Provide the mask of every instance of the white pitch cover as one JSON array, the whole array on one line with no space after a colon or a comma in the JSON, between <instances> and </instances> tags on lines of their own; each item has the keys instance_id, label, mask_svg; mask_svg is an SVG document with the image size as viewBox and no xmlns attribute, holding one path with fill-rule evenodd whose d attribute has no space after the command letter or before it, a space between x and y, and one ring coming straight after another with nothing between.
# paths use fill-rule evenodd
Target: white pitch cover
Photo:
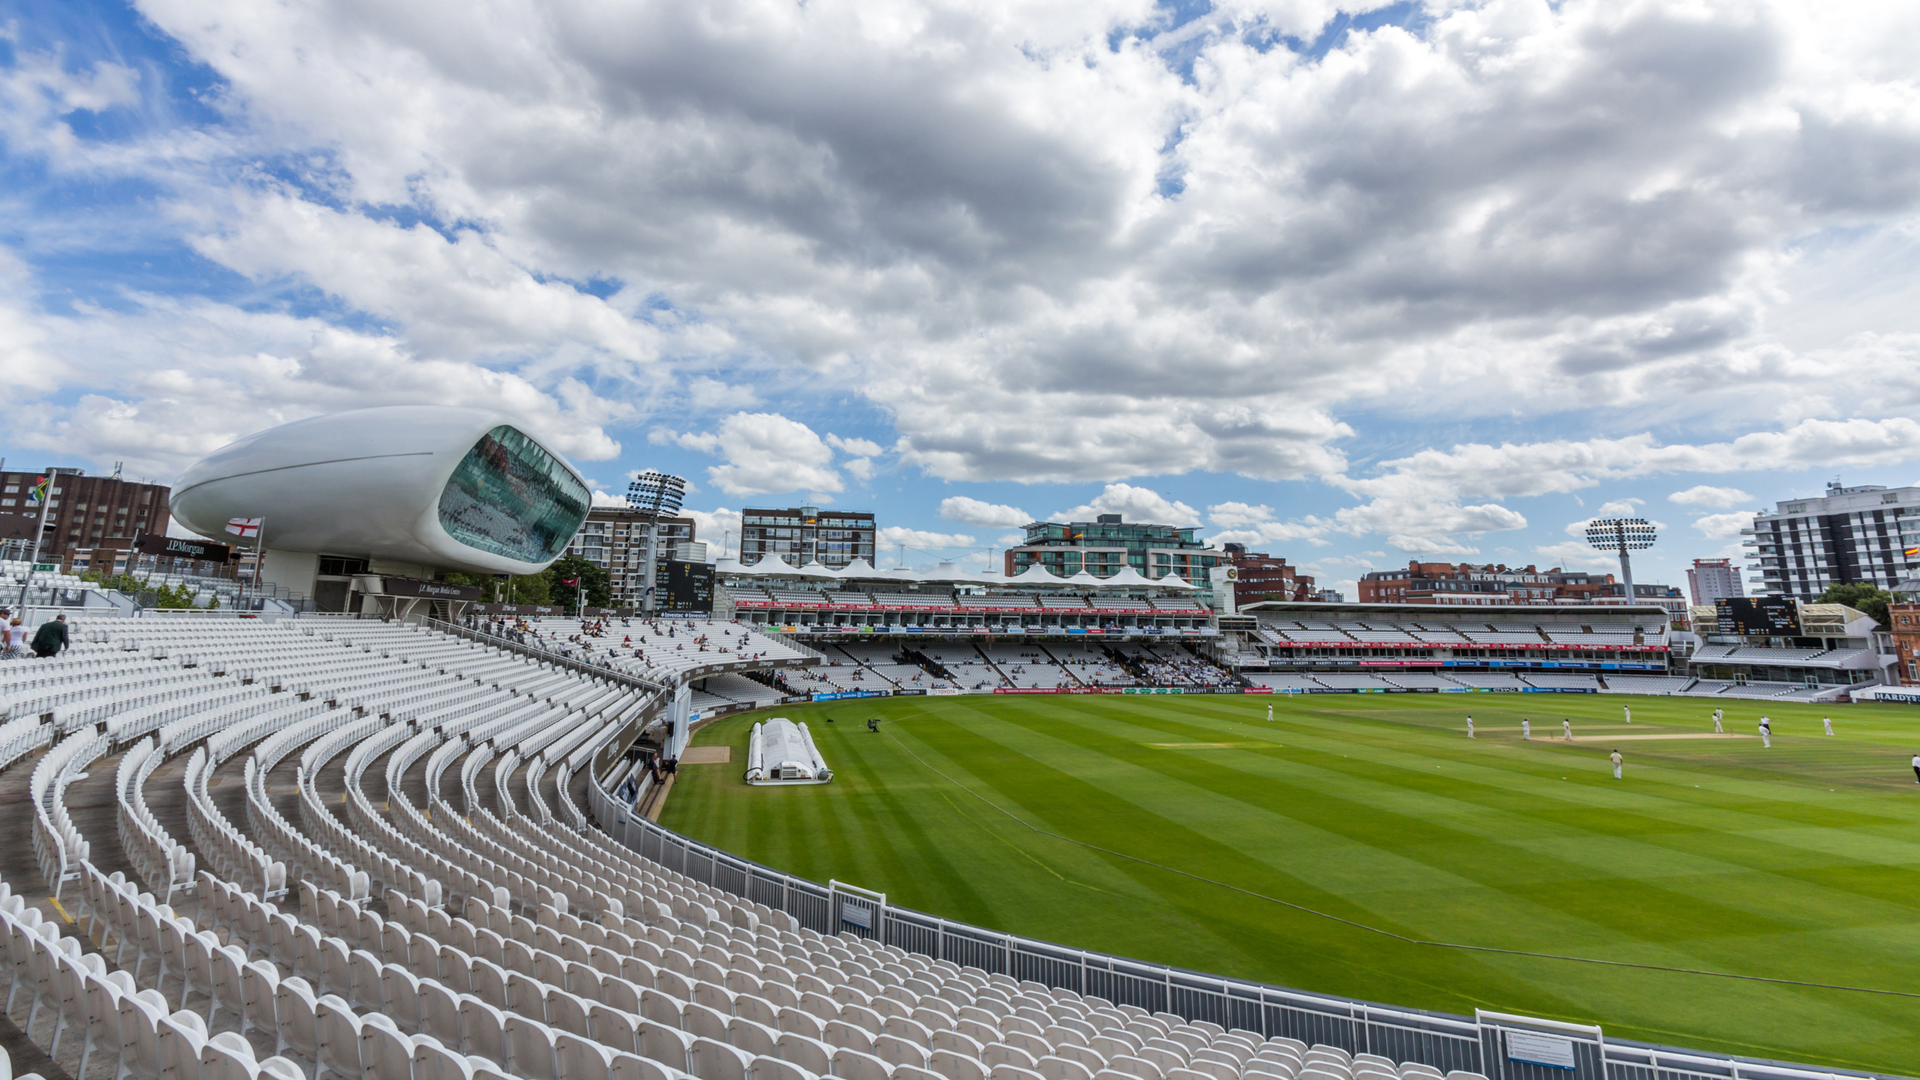
<instances>
[{"instance_id":1,"label":"white pitch cover","mask_svg":"<svg viewBox=\"0 0 1920 1080\"><path fill-rule=\"evenodd\" d=\"M755 724L751 732L745 781L753 785L826 783L832 779L832 773L814 745L806 726L782 717Z\"/></svg>"}]
</instances>

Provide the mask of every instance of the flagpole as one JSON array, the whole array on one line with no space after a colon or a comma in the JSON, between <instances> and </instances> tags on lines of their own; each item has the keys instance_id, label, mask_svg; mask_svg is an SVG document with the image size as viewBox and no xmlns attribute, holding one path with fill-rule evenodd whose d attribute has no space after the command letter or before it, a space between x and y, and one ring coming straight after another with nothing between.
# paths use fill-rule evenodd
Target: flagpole
<instances>
[{"instance_id":1,"label":"flagpole","mask_svg":"<svg viewBox=\"0 0 1920 1080\"><path fill-rule=\"evenodd\" d=\"M41 512L34 538L29 564L29 569L23 580L19 605L20 612L25 613L28 594L35 570L40 558L41 546L45 531L47 517L53 497L58 469L49 468L45 480L45 488L41 497Z\"/></svg>"},{"instance_id":2,"label":"flagpole","mask_svg":"<svg viewBox=\"0 0 1920 1080\"><path fill-rule=\"evenodd\" d=\"M262 595L261 587L264 564L264 545L265 519L264 514L259 520L259 524L256 533L256 560L251 582L256 598Z\"/></svg>"}]
</instances>

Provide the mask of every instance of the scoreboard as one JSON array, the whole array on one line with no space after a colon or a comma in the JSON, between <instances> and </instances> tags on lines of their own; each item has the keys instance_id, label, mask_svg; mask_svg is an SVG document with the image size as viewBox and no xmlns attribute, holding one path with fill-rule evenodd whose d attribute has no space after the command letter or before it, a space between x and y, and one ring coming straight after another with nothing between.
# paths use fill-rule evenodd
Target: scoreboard
<instances>
[{"instance_id":1,"label":"scoreboard","mask_svg":"<svg viewBox=\"0 0 1920 1080\"><path fill-rule=\"evenodd\" d=\"M1718 634L1750 636L1799 637L1802 633L1796 601L1781 597L1721 598L1715 601Z\"/></svg>"}]
</instances>

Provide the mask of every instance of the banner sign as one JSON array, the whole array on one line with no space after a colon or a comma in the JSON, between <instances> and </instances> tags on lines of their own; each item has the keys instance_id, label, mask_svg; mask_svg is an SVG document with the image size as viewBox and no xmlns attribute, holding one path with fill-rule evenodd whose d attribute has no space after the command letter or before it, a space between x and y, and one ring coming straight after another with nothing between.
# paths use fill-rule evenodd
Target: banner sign
<instances>
[{"instance_id":1,"label":"banner sign","mask_svg":"<svg viewBox=\"0 0 1920 1080\"><path fill-rule=\"evenodd\" d=\"M1513 1061L1570 1071L1574 1071L1576 1067L1573 1041L1569 1038L1530 1032L1510 1030L1506 1030L1507 1058Z\"/></svg>"},{"instance_id":2,"label":"banner sign","mask_svg":"<svg viewBox=\"0 0 1920 1080\"><path fill-rule=\"evenodd\" d=\"M476 601L484 594L481 586L428 581L401 577L381 577L383 594L398 597Z\"/></svg>"},{"instance_id":3,"label":"banner sign","mask_svg":"<svg viewBox=\"0 0 1920 1080\"><path fill-rule=\"evenodd\" d=\"M477 604L471 609L473 613L483 615L499 614L513 616L520 615L544 617L556 617L563 614L563 609L558 606L544 605L486 604Z\"/></svg>"},{"instance_id":4,"label":"banner sign","mask_svg":"<svg viewBox=\"0 0 1920 1080\"><path fill-rule=\"evenodd\" d=\"M190 559L200 561L223 563L231 561L231 549L227 545L201 540L143 534L134 541L134 549L144 554Z\"/></svg>"},{"instance_id":5,"label":"banner sign","mask_svg":"<svg viewBox=\"0 0 1920 1080\"><path fill-rule=\"evenodd\" d=\"M880 691L862 691L824 693L816 693L811 696L811 700L816 702L889 696L888 692Z\"/></svg>"}]
</instances>

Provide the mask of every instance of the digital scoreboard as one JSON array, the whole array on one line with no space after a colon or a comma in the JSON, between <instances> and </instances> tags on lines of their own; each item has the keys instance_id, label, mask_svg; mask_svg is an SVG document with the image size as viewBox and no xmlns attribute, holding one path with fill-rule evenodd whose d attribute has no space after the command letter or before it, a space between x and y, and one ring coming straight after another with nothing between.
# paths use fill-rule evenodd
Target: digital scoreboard
<instances>
[{"instance_id":1,"label":"digital scoreboard","mask_svg":"<svg viewBox=\"0 0 1920 1080\"><path fill-rule=\"evenodd\" d=\"M1803 635L1795 600L1779 597L1757 598L1720 598L1715 601L1718 634L1746 636L1797 637Z\"/></svg>"}]
</instances>

